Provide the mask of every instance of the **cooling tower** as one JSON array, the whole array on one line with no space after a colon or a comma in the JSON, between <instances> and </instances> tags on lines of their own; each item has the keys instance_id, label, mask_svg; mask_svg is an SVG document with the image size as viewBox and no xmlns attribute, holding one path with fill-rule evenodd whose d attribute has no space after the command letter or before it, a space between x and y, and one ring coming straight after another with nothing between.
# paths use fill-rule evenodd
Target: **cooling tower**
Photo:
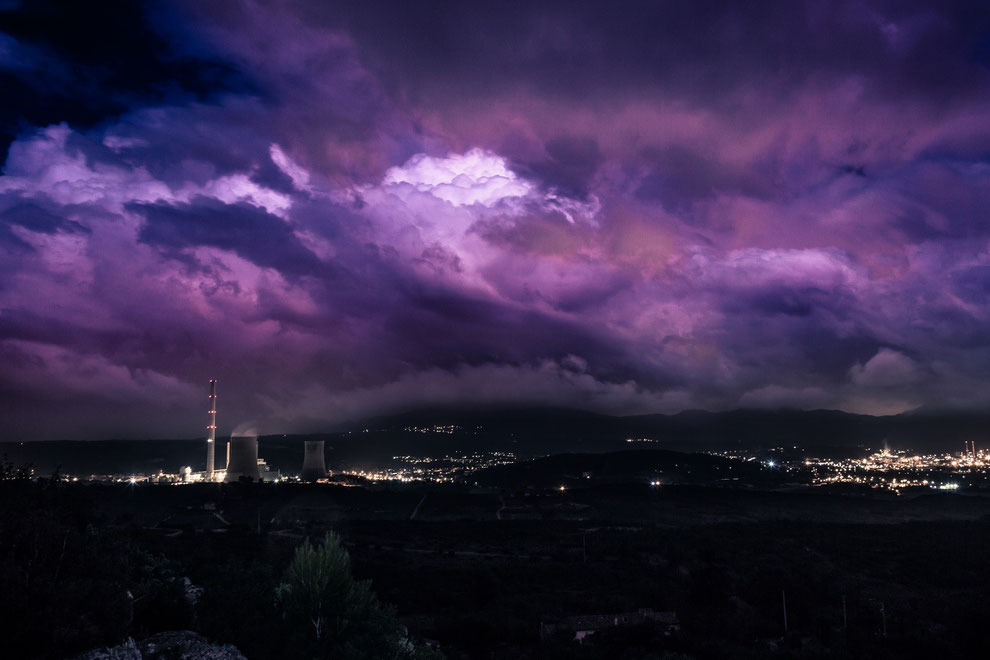
<instances>
[{"instance_id":1,"label":"cooling tower","mask_svg":"<svg viewBox=\"0 0 990 660\"><path fill-rule=\"evenodd\" d=\"M260 473L258 465L258 442L257 437L232 437L229 446L229 461L224 482L238 482L242 476L256 481L260 481Z\"/></svg>"},{"instance_id":2,"label":"cooling tower","mask_svg":"<svg viewBox=\"0 0 990 660\"><path fill-rule=\"evenodd\" d=\"M324 453L324 441L307 440L305 443L304 461L302 470L300 474L300 479L304 481L314 481L327 477L327 471Z\"/></svg>"}]
</instances>

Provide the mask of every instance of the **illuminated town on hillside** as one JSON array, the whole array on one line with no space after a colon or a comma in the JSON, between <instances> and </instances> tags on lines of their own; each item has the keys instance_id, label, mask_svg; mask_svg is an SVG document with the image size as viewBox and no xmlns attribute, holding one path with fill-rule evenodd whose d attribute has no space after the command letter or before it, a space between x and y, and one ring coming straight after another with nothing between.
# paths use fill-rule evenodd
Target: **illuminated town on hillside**
<instances>
[{"instance_id":1,"label":"illuminated town on hillside","mask_svg":"<svg viewBox=\"0 0 990 660\"><path fill-rule=\"evenodd\" d=\"M408 455L391 457L398 466L394 467L351 470L344 470L340 474L357 476L375 482L381 481L454 483L466 481L469 474L477 470L517 462L517 456L510 452L491 451L459 455L445 455L441 457L416 456Z\"/></svg>"},{"instance_id":2,"label":"illuminated town on hillside","mask_svg":"<svg viewBox=\"0 0 990 660\"><path fill-rule=\"evenodd\" d=\"M816 486L850 485L889 490L899 495L911 489L923 489L949 491L986 486L990 481L990 453L976 448L973 443L966 442L964 451L957 453L916 454L908 450L893 450L885 448L861 458L829 458L805 457L796 459L776 458L762 458L767 467L793 474L795 482ZM751 452L713 452L714 454L746 462L759 461L761 457ZM770 453L783 452L783 448L776 448Z\"/></svg>"}]
</instances>

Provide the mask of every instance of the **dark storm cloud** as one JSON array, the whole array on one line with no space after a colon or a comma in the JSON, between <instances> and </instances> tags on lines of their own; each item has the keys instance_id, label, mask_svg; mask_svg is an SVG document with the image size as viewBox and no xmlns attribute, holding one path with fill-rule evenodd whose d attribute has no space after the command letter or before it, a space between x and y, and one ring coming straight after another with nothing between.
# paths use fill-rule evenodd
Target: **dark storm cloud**
<instances>
[{"instance_id":1,"label":"dark storm cloud","mask_svg":"<svg viewBox=\"0 0 990 660\"><path fill-rule=\"evenodd\" d=\"M62 230L74 233L89 233L89 229L78 223L67 219L49 211L34 203L26 202L16 204L0 212L0 217L6 223L23 227L31 231L49 234Z\"/></svg>"},{"instance_id":2,"label":"dark storm cloud","mask_svg":"<svg viewBox=\"0 0 990 660\"><path fill-rule=\"evenodd\" d=\"M37 200L23 200L16 196L10 196L0 196L0 246L13 253L30 253L35 251L32 245L19 236L13 228L19 227L32 232L51 234L61 231L83 234L90 231L79 223L65 218L44 208L44 203ZM5 285L0 281L0 289ZM0 271L6 270L2 265ZM14 265L9 263L8 268Z\"/></svg>"},{"instance_id":3,"label":"dark storm cloud","mask_svg":"<svg viewBox=\"0 0 990 660\"><path fill-rule=\"evenodd\" d=\"M647 173L640 181L634 194L645 200L659 201L669 208L684 212L686 218L690 218L690 207L695 201L709 199L723 192L742 193L752 197L763 198L771 196L780 189L767 181L765 177L720 162L716 155L699 153L682 145L673 145L660 149L649 149L640 155L640 160Z\"/></svg>"},{"instance_id":4,"label":"dark storm cloud","mask_svg":"<svg viewBox=\"0 0 990 660\"><path fill-rule=\"evenodd\" d=\"M60 401L66 422L37 430L49 434L195 434L202 382L219 376L231 425L251 416L269 431L319 430L332 420L435 403L531 402L625 412L754 406L838 407L859 412L899 412L919 405L984 406L990 351L986 274L990 258L988 15L979 3L861 2L678 3L634 2L374 3L237 2L78 5L46 2L0 13L0 70L13 94L0 119L13 136L0 181L0 387L0 413L28 434L39 402Z\"/></svg>"},{"instance_id":5,"label":"dark storm cloud","mask_svg":"<svg viewBox=\"0 0 990 660\"><path fill-rule=\"evenodd\" d=\"M536 3L514 0L480 6L444 0L421 3L297 3L306 15L351 29L373 63L393 76L394 85L406 77L475 90L500 85L534 84L551 93L582 94L638 84L688 90L708 100L761 79L786 94L790 85L809 77L863 75L883 81L883 88L893 93L937 91L942 96L972 91L971 75L985 75L985 40L990 21L979 3L878 2L766 2L743 8L733 2L664 3L635 0L604 3L587 0Z\"/></svg>"},{"instance_id":6,"label":"dark storm cloud","mask_svg":"<svg viewBox=\"0 0 990 660\"><path fill-rule=\"evenodd\" d=\"M990 303L990 266L978 266L956 272L953 276L954 292L968 303L984 306Z\"/></svg>"},{"instance_id":7,"label":"dark storm cloud","mask_svg":"<svg viewBox=\"0 0 990 660\"><path fill-rule=\"evenodd\" d=\"M221 90L247 90L248 82L225 62L192 57L174 50L154 28L152 18L145 11L151 7L151 2L112 1L93 3L83 3L59 0L39 0L14 6L0 7L0 88L5 89L4 102L0 108L0 149L5 153L9 142L15 135L34 126L65 121L78 126L92 125L132 108L169 99L207 98Z\"/></svg>"},{"instance_id":8,"label":"dark storm cloud","mask_svg":"<svg viewBox=\"0 0 990 660\"><path fill-rule=\"evenodd\" d=\"M268 149L270 141L261 130L268 112L255 97L225 97L221 104L205 106L165 106L139 110L126 116L114 126L113 140L117 157L125 162L143 167L156 177L169 182L193 181L202 183L220 175L248 170L269 160ZM257 174L264 176L264 169Z\"/></svg>"},{"instance_id":9,"label":"dark storm cloud","mask_svg":"<svg viewBox=\"0 0 990 660\"><path fill-rule=\"evenodd\" d=\"M76 346L88 351L96 352L109 349L124 338L116 332L103 333L81 326L68 323L54 316L42 316L29 310L21 309L4 309L0 317L0 338L33 341L37 341L59 346Z\"/></svg>"},{"instance_id":10,"label":"dark storm cloud","mask_svg":"<svg viewBox=\"0 0 990 660\"><path fill-rule=\"evenodd\" d=\"M401 355L422 367L435 366L449 368L461 363L476 365L490 362L516 364L528 362L536 356L560 361L570 355L592 355L596 361L631 370L633 362L623 351L579 325L568 321L552 319L543 314L518 309L484 300L473 300L455 292L422 290L414 293L391 317L387 327L393 335L390 345Z\"/></svg>"},{"instance_id":11,"label":"dark storm cloud","mask_svg":"<svg viewBox=\"0 0 990 660\"><path fill-rule=\"evenodd\" d=\"M799 95L844 89L874 103L917 104L932 121L952 108L987 96L990 71L983 53L990 29L990 16L975 2L873 2L769 2L743 8L732 2L668 3L646 2L510 2L481 7L446 1L382 6L371 3L298 3L299 10L312 19L353 33L365 63L417 109L455 125L465 113L483 115L486 101L511 106L518 98L615 114L629 102L661 107L680 106L717 113L740 127L756 130L791 113L800 122ZM478 117L465 131L467 140L488 139L547 185L582 195L602 153L634 164L637 150L645 146L647 175L638 183L640 195L683 210L695 200L730 191L759 196L787 196L795 185L808 185L853 158L858 169L891 161L887 152L905 133L876 141L852 124L845 144L831 145L836 154L824 153L829 136L808 131L801 164L787 161L778 154L786 138L746 162L726 162L720 135L698 139L672 125L674 140L656 140L649 135L662 127L655 125L639 132L637 141L614 143L615 127L599 123L570 125L567 108L561 110L556 128L548 117L545 146L530 144L526 149L543 153L517 156L519 136L493 136L492 124L505 116ZM575 145L595 145L594 150L578 153Z\"/></svg>"},{"instance_id":12,"label":"dark storm cloud","mask_svg":"<svg viewBox=\"0 0 990 660\"><path fill-rule=\"evenodd\" d=\"M551 188L555 189L568 196L584 198L588 194L590 181L603 161L602 155L596 141L590 137L558 137L550 140L545 144L546 158L537 162L523 163L517 168L521 173L533 176Z\"/></svg>"},{"instance_id":13,"label":"dark storm cloud","mask_svg":"<svg viewBox=\"0 0 990 660\"><path fill-rule=\"evenodd\" d=\"M200 196L187 204L130 204L127 209L145 216L146 222L139 235L139 240L166 250L182 250L199 246L209 246L231 251L261 267L272 268L287 276L330 275L332 270L301 244L291 228L283 220L247 203L226 204Z\"/></svg>"},{"instance_id":14,"label":"dark storm cloud","mask_svg":"<svg viewBox=\"0 0 990 660\"><path fill-rule=\"evenodd\" d=\"M283 194L290 195L295 192L295 187L291 177L278 167L270 156L263 159L258 167L251 176L251 181L262 187L276 191Z\"/></svg>"}]
</instances>

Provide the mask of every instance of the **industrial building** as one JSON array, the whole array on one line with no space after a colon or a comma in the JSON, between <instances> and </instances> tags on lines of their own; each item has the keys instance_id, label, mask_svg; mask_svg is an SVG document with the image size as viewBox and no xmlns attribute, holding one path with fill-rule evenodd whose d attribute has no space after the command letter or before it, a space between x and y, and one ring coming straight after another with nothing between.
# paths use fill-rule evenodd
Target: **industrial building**
<instances>
[{"instance_id":1,"label":"industrial building","mask_svg":"<svg viewBox=\"0 0 990 660\"><path fill-rule=\"evenodd\" d=\"M324 440L305 440L304 460L300 478L303 481L315 481L326 478L328 473L325 460Z\"/></svg>"},{"instance_id":2,"label":"industrial building","mask_svg":"<svg viewBox=\"0 0 990 660\"><path fill-rule=\"evenodd\" d=\"M258 437L246 437L231 437L228 450L229 460L226 471L224 482L236 482L244 478L259 481L261 477L258 462Z\"/></svg>"}]
</instances>

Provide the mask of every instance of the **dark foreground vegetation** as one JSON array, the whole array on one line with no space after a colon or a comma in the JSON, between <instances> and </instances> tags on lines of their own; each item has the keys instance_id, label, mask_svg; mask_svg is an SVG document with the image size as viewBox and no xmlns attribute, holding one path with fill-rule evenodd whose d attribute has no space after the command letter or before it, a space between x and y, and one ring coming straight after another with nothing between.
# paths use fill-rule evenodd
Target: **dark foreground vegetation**
<instances>
[{"instance_id":1,"label":"dark foreground vegetation","mask_svg":"<svg viewBox=\"0 0 990 660\"><path fill-rule=\"evenodd\" d=\"M89 486L14 478L0 482L0 624L6 657L57 658L166 631L191 630L214 642L234 645L248 658L315 657L581 658L957 658L990 657L990 639L982 625L988 616L990 526L982 498L945 494L937 502L916 502L925 516L909 516L912 502L868 503L848 497L848 520L814 517L802 496L773 493L761 496L725 489L570 493L527 520L496 519L485 507L500 508L509 496L427 491L365 492L357 488L236 484L226 487ZM643 608L677 613L681 630L673 632L653 622L601 630L578 644L567 627L540 628L573 616L633 612ZM606 510L608 520L590 518L580 512ZM607 497L625 504L587 507ZM657 517L656 508L665 506L678 513ZM762 512L746 520L748 503ZM409 520L410 509L419 504L417 519Z\"/></svg>"},{"instance_id":2,"label":"dark foreground vegetation","mask_svg":"<svg viewBox=\"0 0 990 660\"><path fill-rule=\"evenodd\" d=\"M327 533L315 547L307 538L293 550L285 544L269 544L264 537L238 539L236 552L207 543L204 547L176 545L173 552L161 552L160 542L109 523L95 508L95 489L48 480L32 481L17 478L0 481L0 629L7 658L61 658L165 631L196 630L209 639L237 644L248 657L258 657L426 660L443 656L424 645L416 645L396 619L393 608L380 603L369 582L352 577L349 554L335 534ZM220 551L218 555L202 554L208 548Z\"/></svg>"}]
</instances>

